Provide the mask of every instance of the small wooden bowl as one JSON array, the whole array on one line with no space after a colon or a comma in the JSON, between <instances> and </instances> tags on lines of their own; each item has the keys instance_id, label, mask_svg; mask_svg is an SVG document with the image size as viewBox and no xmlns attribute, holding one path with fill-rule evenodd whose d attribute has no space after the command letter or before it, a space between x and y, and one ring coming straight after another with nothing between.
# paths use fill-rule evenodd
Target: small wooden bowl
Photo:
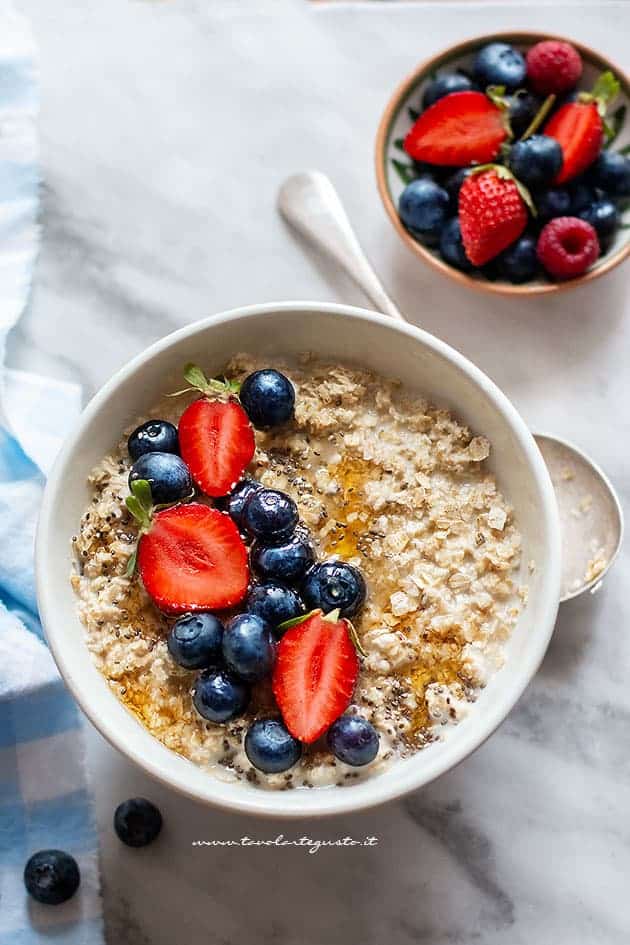
<instances>
[{"instance_id":1,"label":"small wooden bowl","mask_svg":"<svg viewBox=\"0 0 630 945\"><path fill-rule=\"evenodd\" d=\"M416 256L456 282L476 290L505 295L535 295L560 292L586 283L603 275L623 261L630 253L630 229L619 228L609 249L584 275L568 281L550 282L543 277L524 284L488 280L484 277L461 272L443 261L438 252L415 240L401 222L397 209L399 196L405 186L391 160L409 163L410 159L393 143L405 135L413 122L407 111L410 107L418 109L424 87L438 70L470 67L474 53L487 43L498 41L510 43L524 52L535 43L545 39L563 39L572 43L583 59L584 71L579 84L580 88L589 89L601 71L611 70L621 84L620 92L611 109L625 117L630 100L630 79L620 67L593 50L571 39L535 32L517 31L481 35L453 46L426 61L411 73L398 87L391 98L380 121L376 139L376 173L379 192L387 213L400 237ZM630 144L630 120L624 124L614 142L615 150ZM623 223L630 223L630 208L622 213Z\"/></svg>"}]
</instances>

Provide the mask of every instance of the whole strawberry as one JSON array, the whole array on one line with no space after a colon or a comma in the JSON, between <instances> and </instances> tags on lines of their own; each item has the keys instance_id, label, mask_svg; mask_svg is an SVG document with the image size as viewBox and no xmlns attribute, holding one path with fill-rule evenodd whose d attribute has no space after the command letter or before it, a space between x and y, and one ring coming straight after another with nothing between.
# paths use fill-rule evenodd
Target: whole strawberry
<instances>
[{"instance_id":1,"label":"whole strawberry","mask_svg":"<svg viewBox=\"0 0 630 945\"><path fill-rule=\"evenodd\" d=\"M505 167L490 165L470 174L463 183L459 196L459 215L462 239L466 255L473 265L481 266L490 261L516 240L526 227L528 218L526 205L529 195Z\"/></svg>"}]
</instances>

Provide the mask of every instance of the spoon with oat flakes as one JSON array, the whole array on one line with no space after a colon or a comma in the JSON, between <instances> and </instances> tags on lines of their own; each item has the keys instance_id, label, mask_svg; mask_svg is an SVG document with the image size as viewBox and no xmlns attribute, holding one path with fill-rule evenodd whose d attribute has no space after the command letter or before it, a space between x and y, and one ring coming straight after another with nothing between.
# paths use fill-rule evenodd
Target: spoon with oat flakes
<instances>
[{"instance_id":1,"label":"spoon with oat flakes","mask_svg":"<svg viewBox=\"0 0 630 945\"><path fill-rule=\"evenodd\" d=\"M572 599L587 591L596 592L616 558L622 542L624 526L622 509L614 487L600 468L576 447L559 438L548 435L534 435L549 470L559 507L563 548L563 574L561 590L561 603ZM317 171L307 171L290 176L281 185L278 195L278 209L283 218L308 241L334 261L358 286L378 311L401 321L407 320L387 293L362 249L335 188L327 176ZM535 569L535 562L530 562L530 568Z\"/></svg>"}]
</instances>

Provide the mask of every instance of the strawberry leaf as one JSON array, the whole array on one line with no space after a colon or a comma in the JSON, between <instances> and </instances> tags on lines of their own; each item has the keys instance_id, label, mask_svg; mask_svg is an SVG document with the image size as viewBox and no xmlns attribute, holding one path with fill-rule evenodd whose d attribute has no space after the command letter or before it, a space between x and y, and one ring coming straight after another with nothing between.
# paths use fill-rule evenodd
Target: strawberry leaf
<instances>
[{"instance_id":1,"label":"strawberry leaf","mask_svg":"<svg viewBox=\"0 0 630 945\"><path fill-rule=\"evenodd\" d=\"M187 363L184 369L183 375L185 379L191 387L199 390L204 393L208 390L209 383L208 379L202 370L202 369L193 363Z\"/></svg>"},{"instance_id":2,"label":"strawberry leaf","mask_svg":"<svg viewBox=\"0 0 630 945\"><path fill-rule=\"evenodd\" d=\"M610 119L604 120L604 129L606 137L605 147L607 148L615 141L623 127L626 115L626 105L620 105L612 114Z\"/></svg>"},{"instance_id":3,"label":"strawberry leaf","mask_svg":"<svg viewBox=\"0 0 630 945\"><path fill-rule=\"evenodd\" d=\"M417 176L412 166L404 163L396 159L392 158L392 164L397 172L402 182L406 185L413 181Z\"/></svg>"},{"instance_id":4,"label":"strawberry leaf","mask_svg":"<svg viewBox=\"0 0 630 945\"><path fill-rule=\"evenodd\" d=\"M143 510L150 515L153 507L153 503L150 483L146 480L140 479L132 482L130 487L132 494L138 501Z\"/></svg>"},{"instance_id":5,"label":"strawberry leaf","mask_svg":"<svg viewBox=\"0 0 630 945\"><path fill-rule=\"evenodd\" d=\"M136 545L133 552L128 560L125 573L128 578L132 578L135 572L137 564L137 558L138 550Z\"/></svg>"},{"instance_id":6,"label":"strawberry leaf","mask_svg":"<svg viewBox=\"0 0 630 945\"><path fill-rule=\"evenodd\" d=\"M363 658L367 658L367 654L358 636L356 629L350 620L346 620L346 624L350 638L355 648L358 652Z\"/></svg>"},{"instance_id":7,"label":"strawberry leaf","mask_svg":"<svg viewBox=\"0 0 630 945\"><path fill-rule=\"evenodd\" d=\"M527 127L520 140L525 140L535 133L542 124L551 110L556 100L556 94L550 94L544 101L528 127Z\"/></svg>"},{"instance_id":8,"label":"strawberry leaf","mask_svg":"<svg viewBox=\"0 0 630 945\"><path fill-rule=\"evenodd\" d=\"M283 631L283 632L308 620L316 614L322 612L318 609L314 609L304 614L287 620L279 624L277 629Z\"/></svg>"}]
</instances>

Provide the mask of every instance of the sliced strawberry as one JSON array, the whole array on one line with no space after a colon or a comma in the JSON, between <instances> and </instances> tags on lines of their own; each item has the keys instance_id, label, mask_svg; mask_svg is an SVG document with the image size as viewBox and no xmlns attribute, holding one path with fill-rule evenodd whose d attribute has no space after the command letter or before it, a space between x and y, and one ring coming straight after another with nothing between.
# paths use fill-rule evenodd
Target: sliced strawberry
<instances>
[{"instance_id":1,"label":"sliced strawberry","mask_svg":"<svg viewBox=\"0 0 630 945\"><path fill-rule=\"evenodd\" d=\"M522 195L525 191L519 187L508 170L499 166L468 175L461 188L459 198L459 216L462 239L467 257L476 266L484 265L517 239L526 227L528 219L526 205Z\"/></svg>"},{"instance_id":2,"label":"sliced strawberry","mask_svg":"<svg viewBox=\"0 0 630 945\"><path fill-rule=\"evenodd\" d=\"M334 620L335 614L324 617L321 611L317 611L286 631L278 646L273 678L273 691L287 728L294 737L305 743L311 743L317 740L345 710L351 701L359 670L359 663L355 647L351 639L347 619Z\"/></svg>"},{"instance_id":3,"label":"sliced strawberry","mask_svg":"<svg viewBox=\"0 0 630 945\"><path fill-rule=\"evenodd\" d=\"M604 125L595 102L578 102L567 103L555 113L545 127L544 134L557 140L563 151L563 164L554 181L555 184L563 184L582 173L597 157L602 147L604 139Z\"/></svg>"},{"instance_id":4,"label":"sliced strawberry","mask_svg":"<svg viewBox=\"0 0 630 945\"><path fill-rule=\"evenodd\" d=\"M443 166L462 166L474 163L488 163L498 155L501 145L508 137L502 110L483 93L474 91L453 92L438 100L421 115L407 134L404 143L404 150L415 160Z\"/></svg>"},{"instance_id":5,"label":"sliced strawberry","mask_svg":"<svg viewBox=\"0 0 630 945\"><path fill-rule=\"evenodd\" d=\"M181 416L178 428L181 455L188 466L197 486L209 496L218 497L226 495L240 478L255 453L255 442L253 429L245 411L235 400L224 401L201 398L190 405Z\"/></svg>"},{"instance_id":6,"label":"sliced strawberry","mask_svg":"<svg viewBox=\"0 0 630 945\"><path fill-rule=\"evenodd\" d=\"M189 503L153 513L139 541L137 559L138 567L145 589L160 609L169 614L179 614L200 610L218 610L233 606L241 601L246 593L249 576L246 548L235 525L227 514L198 503Z\"/></svg>"}]
</instances>

